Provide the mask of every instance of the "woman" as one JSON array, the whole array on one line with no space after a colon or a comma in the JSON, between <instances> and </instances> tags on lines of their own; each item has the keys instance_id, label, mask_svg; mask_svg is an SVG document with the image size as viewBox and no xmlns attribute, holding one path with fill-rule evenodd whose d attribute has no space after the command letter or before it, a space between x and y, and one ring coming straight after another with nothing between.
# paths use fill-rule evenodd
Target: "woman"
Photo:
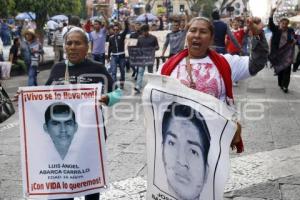
<instances>
[{"instance_id":1,"label":"woman","mask_svg":"<svg viewBox=\"0 0 300 200\"><path fill-rule=\"evenodd\" d=\"M24 36L26 41L21 46L21 53L27 66L28 76L28 86L36 86L38 85L37 80L38 69L40 57L44 52L40 43L38 40L34 30L32 29L28 29L24 32Z\"/></svg>"},{"instance_id":2,"label":"woman","mask_svg":"<svg viewBox=\"0 0 300 200\"><path fill-rule=\"evenodd\" d=\"M214 30L211 21L202 17L192 18L190 23L186 38L187 42L187 49L183 50L166 61L166 63L161 68L160 73L180 80L184 84L189 87L216 97L232 106L233 102L232 81L238 81L254 75L264 67L267 61L268 51L268 46L262 30L263 26L260 19L256 18L252 18L248 19L248 29L253 33L251 57L243 57L235 55L221 55L210 49L210 45L212 45L214 36ZM240 134L241 130L241 126L238 122L238 129L233 139L231 146L233 148L237 148L237 152L239 153L243 151L243 145Z\"/></svg>"}]
</instances>

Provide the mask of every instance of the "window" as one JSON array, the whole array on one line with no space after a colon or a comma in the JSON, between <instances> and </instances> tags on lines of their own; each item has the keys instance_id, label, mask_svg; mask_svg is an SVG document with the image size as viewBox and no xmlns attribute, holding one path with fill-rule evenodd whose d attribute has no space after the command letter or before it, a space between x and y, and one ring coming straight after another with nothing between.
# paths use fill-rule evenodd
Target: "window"
<instances>
[{"instance_id":1,"label":"window","mask_svg":"<svg viewBox=\"0 0 300 200\"><path fill-rule=\"evenodd\" d=\"M238 3L235 3L235 7L238 8L242 7L241 6L240 3L236 2Z\"/></svg>"}]
</instances>

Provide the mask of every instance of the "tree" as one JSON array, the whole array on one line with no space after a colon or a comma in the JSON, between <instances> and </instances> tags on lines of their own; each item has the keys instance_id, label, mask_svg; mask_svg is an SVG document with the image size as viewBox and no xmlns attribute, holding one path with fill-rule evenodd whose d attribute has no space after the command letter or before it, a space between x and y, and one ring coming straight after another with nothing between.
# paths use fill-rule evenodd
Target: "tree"
<instances>
[{"instance_id":1,"label":"tree","mask_svg":"<svg viewBox=\"0 0 300 200\"><path fill-rule=\"evenodd\" d=\"M193 14L194 15L202 15L208 17L209 17L212 11L215 6L215 4L216 0L186 0L187 4L188 4L189 8Z\"/></svg>"},{"instance_id":2,"label":"tree","mask_svg":"<svg viewBox=\"0 0 300 200\"><path fill-rule=\"evenodd\" d=\"M232 6L232 4L237 0L222 0L222 1L221 5L219 9L220 9L220 13L224 13L223 12L227 7Z\"/></svg>"},{"instance_id":3,"label":"tree","mask_svg":"<svg viewBox=\"0 0 300 200\"><path fill-rule=\"evenodd\" d=\"M36 19L37 29L36 31L42 42L43 40L43 27L46 22L48 17L56 14L60 14L63 13L67 15L78 15L80 14L81 6L81 1L79 0L37 0L39 1L33 0L15 0L15 2L14 9L18 11L19 12L27 12L31 11L36 13Z\"/></svg>"},{"instance_id":4,"label":"tree","mask_svg":"<svg viewBox=\"0 0 300 200\"><path fill-rule=\"evenodd\" d=\"M6 18L15 13L13 13L13 9L15 5L15 4L14 0L0 0L0 18Z\"/></svg>"},{"instance_id":5,"label":"tree","mask_svg":"<svg viewBox=\"0 0 300 200\"><path fill-rule=\"evenodd\" d=\"M146 12L150 12L153 7L156 0L147 0L146 7L145 5L145 10Z\"/></svg>"},{"instance_id":6,"label":"tree","mask_svg":"<svg viewBox=\"0 0 300 200\"><path fill-rule=\"evenodd\" d=\"M81 6L80 17L84 19L88 18L87 17L87 13L86 0L80 0L81 2Z\"/></svg>"}]
</instances>

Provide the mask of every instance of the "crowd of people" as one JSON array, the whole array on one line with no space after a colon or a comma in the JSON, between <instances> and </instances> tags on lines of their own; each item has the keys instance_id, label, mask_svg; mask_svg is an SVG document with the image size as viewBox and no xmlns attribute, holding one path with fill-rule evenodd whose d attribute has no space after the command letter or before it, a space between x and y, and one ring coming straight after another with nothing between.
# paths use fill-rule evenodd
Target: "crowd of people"
<instances>
[{"instance_id":1,"label":"crowd of people","mask_svg":"<svg viewBox=\"0 0 300 200\"><path fill-rule=\"evenodd\" d=\"M273 23L273 8L268 25L273 34L270 49L263 31L263 24L259 18L235 18L228 24L223 21L217 11L212 12L212 20L202 17L190 18L187 13L184 17L173 20L171 32L166 35L165 43L160 48L158 39L149 31L164 30L163 20L159 18L158 22L150 23L146 19L145 23L129 21L128 17L122 18L122 23L118 22L110 24L108 18L103 14L103 20L88 21L82 25L79 17L74 16L70 18L68 24L59 23L55 29L51 40L55 53L55 63L50 72L49 79L45 81L46 85L88 83L95 83L102 82L104 87L104 94L100 101L110 106L120 100L125 80L126 66L133 69L133 75L136 79L135 91L138 95L142 91L144 71L147 66L149 73L154 73L154 65L142 66L132 66L126 57L125 41L127 37L137 39L136 48L152 48L156 50L162 48L161 57L168 58L159 68L157 73L177 79L183 84L195 90L209 94L230 105L233 105L233 84L239 81L255 75L265 67L269 56L277 53L288 44L297 45L297 38L293 29L288 27L289 21L285 18L281 19L278 26ZM21 66L28 74L28 86L38 86L37 79L39 60L43 52L42 44L38 39L34 29L28 28L22 32L22 37L16 37L11 48L9 59L12 63ZM289 53L285 58L285 64L272 63L278 78L278 85L284 92L288 92L292 61ZM241 126L237 123L238 128L231 144L232 148L236 148L238 153L243 152L243 143L241 137ZM86 199L99 199L99 194L86 196ZM120 81L117 76L117 68L120 68ZM166 50L169 45L170 50L166 57ZM106 68L107 63L110 63L110 69ZM102 76L85 76L97 74ZM108 42L108 48L104 45Z\"/></svg>"}]
</instances>

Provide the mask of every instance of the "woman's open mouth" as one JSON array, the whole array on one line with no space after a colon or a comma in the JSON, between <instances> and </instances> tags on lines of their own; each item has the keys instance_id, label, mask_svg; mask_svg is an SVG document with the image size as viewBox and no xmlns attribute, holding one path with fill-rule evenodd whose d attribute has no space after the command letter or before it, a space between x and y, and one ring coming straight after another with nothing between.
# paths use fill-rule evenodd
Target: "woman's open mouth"
<instances>
[{"instance_id":1,"label":"woman's open mouth","mask_svg":"<svg viewBox=\"0 0 300 200\"><path fill-rule=\"evenodd\" d=\"M194 42L196 41L192 42L192 48L200 48L201 47L201 43L199 42Z\"/></svg>"}]
</instances>

